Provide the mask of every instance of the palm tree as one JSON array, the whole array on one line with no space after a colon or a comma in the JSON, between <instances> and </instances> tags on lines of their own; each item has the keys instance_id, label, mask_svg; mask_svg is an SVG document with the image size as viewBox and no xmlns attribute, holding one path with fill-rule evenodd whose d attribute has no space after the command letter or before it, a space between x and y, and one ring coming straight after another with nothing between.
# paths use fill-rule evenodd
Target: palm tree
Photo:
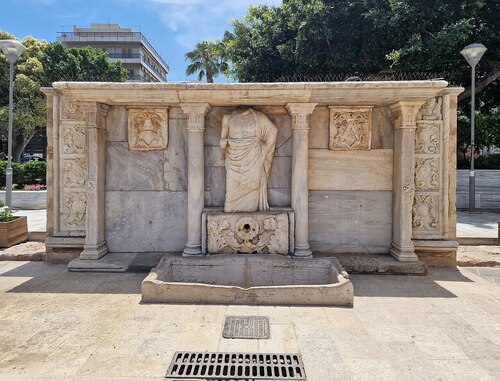
<instances>
[{"instance_id":1,"label":"palm tree","mask_svg":"<svg viewBox=\"0 0 500 381\"><path fill-rule=\"evenodd\" d=\"M217 76L221 73L225 73L228 69L228 65L225 60L225 46L218 38L216 41L208 40L196 44L195 49L185 54L185 59L190 62L186 70L186 75L191 75L198 72L198 80L202 80L205 76L207 83L213 83L213 78Z\"/></svg>"}]
</instances>

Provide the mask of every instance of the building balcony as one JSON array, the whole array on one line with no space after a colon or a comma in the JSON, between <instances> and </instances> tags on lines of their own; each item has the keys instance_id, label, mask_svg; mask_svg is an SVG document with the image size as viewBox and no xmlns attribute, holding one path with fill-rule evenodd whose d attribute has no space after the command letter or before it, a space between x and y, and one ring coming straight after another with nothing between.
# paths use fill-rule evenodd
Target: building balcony
<instances>
[{"instance_id":1,"label":"building balcony","mask_svg":"<svg viewBox=\"0 0 500 381\"><path fill-rule=\"evenodd\" d=\"M66 43L86 43L90 46L92 42L132 42L140 43L147 48L147 49L151 54L164 68L168 74L169 70L168 65L141 32L94 32L86 31L84 32L58 32L59 36L57 38L58 41Z\"/></svg>"}]
</instances>

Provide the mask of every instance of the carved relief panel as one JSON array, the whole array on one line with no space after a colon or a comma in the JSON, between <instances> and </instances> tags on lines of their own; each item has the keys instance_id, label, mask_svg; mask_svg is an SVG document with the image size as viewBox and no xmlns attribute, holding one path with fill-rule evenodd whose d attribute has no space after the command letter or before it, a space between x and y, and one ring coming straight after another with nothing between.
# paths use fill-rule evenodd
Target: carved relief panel
<instances>
[{"instance_id":1,"label":"carved relief panel","mask_svg":"<svg viewBox=\"0 0 500 381\"><path fill-rule=\"evenodd\" d=\"M414 231L419 231L423 232L434 231L439 228L438 218L439 212L439 195L435 194L427 194L419 193L415 195L412 211L412 226Z\"/></svg>"},{"instance_id":2,"label":"carved relief panel","mask_svg":"<svg viewBox=\"0 0 500 381\"><path fill-rule=\"evenodd\" d=\"M422 106L417 115L415 139L415 195L412 210L412 225L414 238L439 238L442 234L443 223L441 214L442 204L442 169L443 163L442 152L443 138L442 101L440 97L430 99Z\"/></svg>"},{"instance_id":3,"label":"carved relief panel","mask_svg":"<svg viewBox=\"0 0 500 381\"><path fill-rule=\"evenodd\" d=\"M76 124L71 125L67 125L63 126L63 152L66 154L82 154L86 152L86 143L85 126Z\"/></svg>"},{"instance_id":4,"label":"carved relief panel","mask_svg":"<svg viewBox=\"0 0 500 381\"><path fill-rule=\"evenodd\" d=\"M366 107L332 107L330 109L330 122L329 145L330 150L368 150L371 148L372 114L372 108Z\"/></svg>"},{"instance_id":5,"label":"carved relief panel","mask_svg":"<svg viewBox=\"0 0 500 381\"><path fill-rule=\"evenodd\" d=\"M82 192L77 192L73 193L66 193L64 201L64 207L63 220L65 225L69 228L85 229L86 220L87 200L87 194Z\"/></svg>"},{"instance_id":6,"label":"carved relief panel","mask_svg":"<svg viewBox=\"0 0 500 381\"><path fill-rule=\"evenodd\" d=\"M430 154L440 154L440 142L441 138L440 133L441 121L417 121L417 125L415 147L415 153Z\"/></svg>"},{"instance_id":7,"label":"carved relief panel","mask_svg":"<svg viewBox=\"0 0 500 381\"><path fill-rule=\"evenodd\" d=\"M60 234L85 235L87 203L87 179L88 175L87 148L87 139L86 134L87 124L95 124L96 105L92 103L82 102L62 97L60 113L61 117L59 131L59 172L58 183L61 194L57 208L60 216Z\"/></svg>"},{"instance_id":8,"label":"carved relief panel","mask_svg":"<svg viewBox=\"0 0 500 381\"><path fill-rule=\"evenodd\" d=\"M422 157L417 157L415 161L415 184L417 190L422 190L439 189L439 158L432 157L428 158Z\"/></svg>"},{"instance_id":9,"label":"carved relief panel","mask_svg":"<svg viewBox=\"0 0 500 381\"><path fill-rule=\"evenodd\" d=\"M128 133L129 149L139 151L161 150L166 148L168 144L168 108L152 108L142 109L130 108L128 111Z\"/></svg>"},{"instance_id":10,"label":"carved relief panel","mask_svg":"<svg viewBox=\"0 0 500 381\"><path fill-rule=\"evenodd\" d=\"M285 255L289 254L289 218L287 213L219 213L215 214L208 214L206 222L206 245L208 254L227 253L260 253L281 254Z\"/></svg>"}]
</instances>

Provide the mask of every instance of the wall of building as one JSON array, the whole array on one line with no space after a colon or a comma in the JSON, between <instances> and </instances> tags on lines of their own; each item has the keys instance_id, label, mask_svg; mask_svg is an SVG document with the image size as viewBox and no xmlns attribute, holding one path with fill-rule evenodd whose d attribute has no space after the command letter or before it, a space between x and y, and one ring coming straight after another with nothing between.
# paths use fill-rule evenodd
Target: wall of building
<instances>
[{"instance_id":1,"label":"wall of building","mask_svg":"<svg viewBox=\"0 0 500 381\"><path fill-rule=\"evenodd\" d=\"M500 210L500 170L476 170L475 173L475 205L476 209L491 210ZM462 209L468 209L469 205L469 170L457 170L457 208Z\"/></svg>"}]
</instances>

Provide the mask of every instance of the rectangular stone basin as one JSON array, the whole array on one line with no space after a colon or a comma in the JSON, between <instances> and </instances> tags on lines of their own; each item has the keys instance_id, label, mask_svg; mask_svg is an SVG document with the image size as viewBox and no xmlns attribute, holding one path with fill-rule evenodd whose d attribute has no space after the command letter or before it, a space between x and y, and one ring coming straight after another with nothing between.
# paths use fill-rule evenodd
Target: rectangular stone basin
<instances>
[{"instance_id":1,"label":"rectangular stone basin","mask_svg":"<svg viewBox=\"0 0 500 381\"><path fill-rule=\"evenodd\" d=\"M280 255L236 254L220 254L202 257L190 258L171 255L164 256L159 263L142 282L142 301L152 303L189 303L212 304L281 305L353 306L353 287L346 273L336 258L332 257L306 260L291 259Z\"/></svg>"}]
</instances>

